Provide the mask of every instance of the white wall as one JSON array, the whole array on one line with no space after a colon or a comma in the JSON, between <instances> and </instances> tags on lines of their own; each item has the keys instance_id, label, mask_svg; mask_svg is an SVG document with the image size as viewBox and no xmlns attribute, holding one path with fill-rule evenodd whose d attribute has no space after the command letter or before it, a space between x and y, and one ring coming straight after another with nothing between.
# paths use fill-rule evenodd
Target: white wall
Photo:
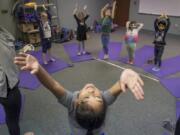
<instances>
[{"instance_id":1,"label":"white wall","mask_svg":"<svg viewBox=\"0 0 180 135\"><path fill-rule=\"evenodd\" d=\"M139 8L139 0L131 0L130 7L130 20L134 20L139 22L143 22L145 26L144 25L144 29L149 30L154 30L153 25L154 21L157 16L153 15L143 14L138 14ZM171 23L171 25L169 33L176 34L176 35L180 35L180 17L170 17ZM171 6L171 4L168 5Z\"/></svg>"},{"instance_id":2,"label":"white wall","mask_svg":"<svg viewBox=\"0 0 180 135\"><path fill-rule=\"evenodd\" d=\"M142 13L152 14L157 15L162 14L162 12L172 16L176 16L180 17L180 0L171 0L171 4L170 6L170 1L168 0L162 0L164 1L160 0L151 1L149 0L139 0L140 3L139 8L139 12Z\"/></svg>"}]
</instances>

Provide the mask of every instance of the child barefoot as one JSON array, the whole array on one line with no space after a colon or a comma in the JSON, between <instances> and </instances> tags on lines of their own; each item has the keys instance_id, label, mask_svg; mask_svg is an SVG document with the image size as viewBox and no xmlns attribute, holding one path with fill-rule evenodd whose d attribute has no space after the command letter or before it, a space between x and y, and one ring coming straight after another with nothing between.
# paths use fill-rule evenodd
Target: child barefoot
<instances>
[{"instance_id":1,"label":"child barefoot","mask_svg":"<svg viewBox=\"0 0 180 135\"><path fill-rule=\"evenodd\" d=\"M40 17L38 16L37 9L37 5L34 5L35 17L38 23L39 27L41 40L42 50L42 59L44 64L48 64L48 61L53 62L56 60L52 57L51 52L51 45L52 47L51 38L52 36L50 23L51 21L51 16L47 9L46 8L44 4L43 7L46 12L42 12L40 13ZM46 55L48 51L49 59L49 60L46 59Z\"/></svg>"},{"instance_id":2,"label":"child barefoot","mask_svg":"<svg viewBox=\"0 0 180 135\"><path fill-rule=\"evenodd\" d=\"M116 0L115 2L114 0L112 10L109 4L106 4L101 10L101 26L102 24L101 32L102 32L101 36L101 40L103 47L104 55L104 59L108 59L109 57L108 53L109 51L108 46L110 39L110 34L111 30L114 17L115 13Z\"/></svg>"},{"instance_id":3,"label":"child barefoot","mask_svg":"<svg viewBox=\"0 0 180 135\"><path fill-rule=\"evenodd\" d=\"M125 41L128 54L129 58L128 62L129 64L133 64L134 62L134 55L138 39L138 34L141 29L142 29L143 25L142 23L138 23L134 21L128 21L126 24L126 29L127 29L125 37Z\"/></svg>"},{"instance_id":4,"label":"child barefoot","mask_svg":"<svg viewBox=\"0 0 180 135\"><path fill-rule=\"evenodd\" d=\"M85 40L87 40L87 33L86 35L87 29L86 20L87 20L89 16L86 12L87 6L85 5L83 9L85 10L83 11L77 11L77 7L74 9L73 14L75 19L77 23L77 39L79 42L78 52L77 54L79 57L82 53L83 55L86 54L85 47Z\"/></svg>"}]
</instances>

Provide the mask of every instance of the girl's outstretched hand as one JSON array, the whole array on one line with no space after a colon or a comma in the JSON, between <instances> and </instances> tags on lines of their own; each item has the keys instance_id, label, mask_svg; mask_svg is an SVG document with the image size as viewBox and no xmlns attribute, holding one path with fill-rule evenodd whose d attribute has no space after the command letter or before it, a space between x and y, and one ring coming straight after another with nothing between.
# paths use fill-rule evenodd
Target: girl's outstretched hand
<instances>
[{"instance_id":1,"label":"girl's outstretched hand","mask_svg":"<svg viewBox=\"0 0 180 135\"><path fill-rule=\"evenodd\" d=\"M14 63L22 68L20 69L23 70L29 70L31 74L35 74L39 71L40 65L37 60L36 58L29 54L23 53L21 53L17 55L14 59Z\"/></svg>"},{"instance_id":2,"label":"girl's outstretched hand","mask_svg":"<svg viewBox=\"0 0 180 135\"><path fill-rule=\"evenodd\" d=\"M140 77L136 72L130 69L125 69L122 73L120 77L120 82L121 88L123 91L124 92L125 92L127 88L131 91L137 100L141 100L144 99L144 92L142 87L144 84L143 80Z\"/></svg>"}]
</instances>

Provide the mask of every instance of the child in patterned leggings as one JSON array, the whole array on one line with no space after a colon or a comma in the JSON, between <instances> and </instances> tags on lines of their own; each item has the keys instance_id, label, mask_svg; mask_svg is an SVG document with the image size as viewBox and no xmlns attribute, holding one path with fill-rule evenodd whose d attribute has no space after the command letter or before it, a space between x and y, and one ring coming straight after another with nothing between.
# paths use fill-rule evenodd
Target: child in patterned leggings
<instances>
[{"instance_id":1,"label":"child in patterned leggings","mask_svg":"<svg viewBox=\"0 0 180 135\"><path fill-rule=\"evenodd\" d=\"M128 54L129 57L128 62L129 64L133 64L134 62L134 55L136 54L134 54L136 47L136 46L138 39L138 34L141 29L142 29L143 25L142 23L138 23L134 21L129 21L126 23L126 27L127 31L125 37L125 41Z\"/></svg>"}]
</instances>

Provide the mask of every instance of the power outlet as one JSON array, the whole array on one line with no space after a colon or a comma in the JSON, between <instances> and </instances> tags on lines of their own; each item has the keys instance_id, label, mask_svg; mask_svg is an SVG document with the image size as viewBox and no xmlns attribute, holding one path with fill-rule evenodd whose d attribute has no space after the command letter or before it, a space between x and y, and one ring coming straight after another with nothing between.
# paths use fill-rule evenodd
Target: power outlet
<instances>
[{"instance_id":1,"label":"power outlet","mask_svg":"<svg viewBox=\"0 0 180 135\"><path fill-rule=\"evenodd\" d=\"M1 13L4 14L8 13L8 10L7 9L3 9L2 8Z\"/></svg>"},{"instance_id":2,"label":"power outlet","mask_svg":"<svg viewBox=\"0 0 180 135\"><path fill-rule=\"evenodd\" d=\"M179 24L177 24L173 25L177 28L179 27Z\"/></svg>"}]
</instances>

